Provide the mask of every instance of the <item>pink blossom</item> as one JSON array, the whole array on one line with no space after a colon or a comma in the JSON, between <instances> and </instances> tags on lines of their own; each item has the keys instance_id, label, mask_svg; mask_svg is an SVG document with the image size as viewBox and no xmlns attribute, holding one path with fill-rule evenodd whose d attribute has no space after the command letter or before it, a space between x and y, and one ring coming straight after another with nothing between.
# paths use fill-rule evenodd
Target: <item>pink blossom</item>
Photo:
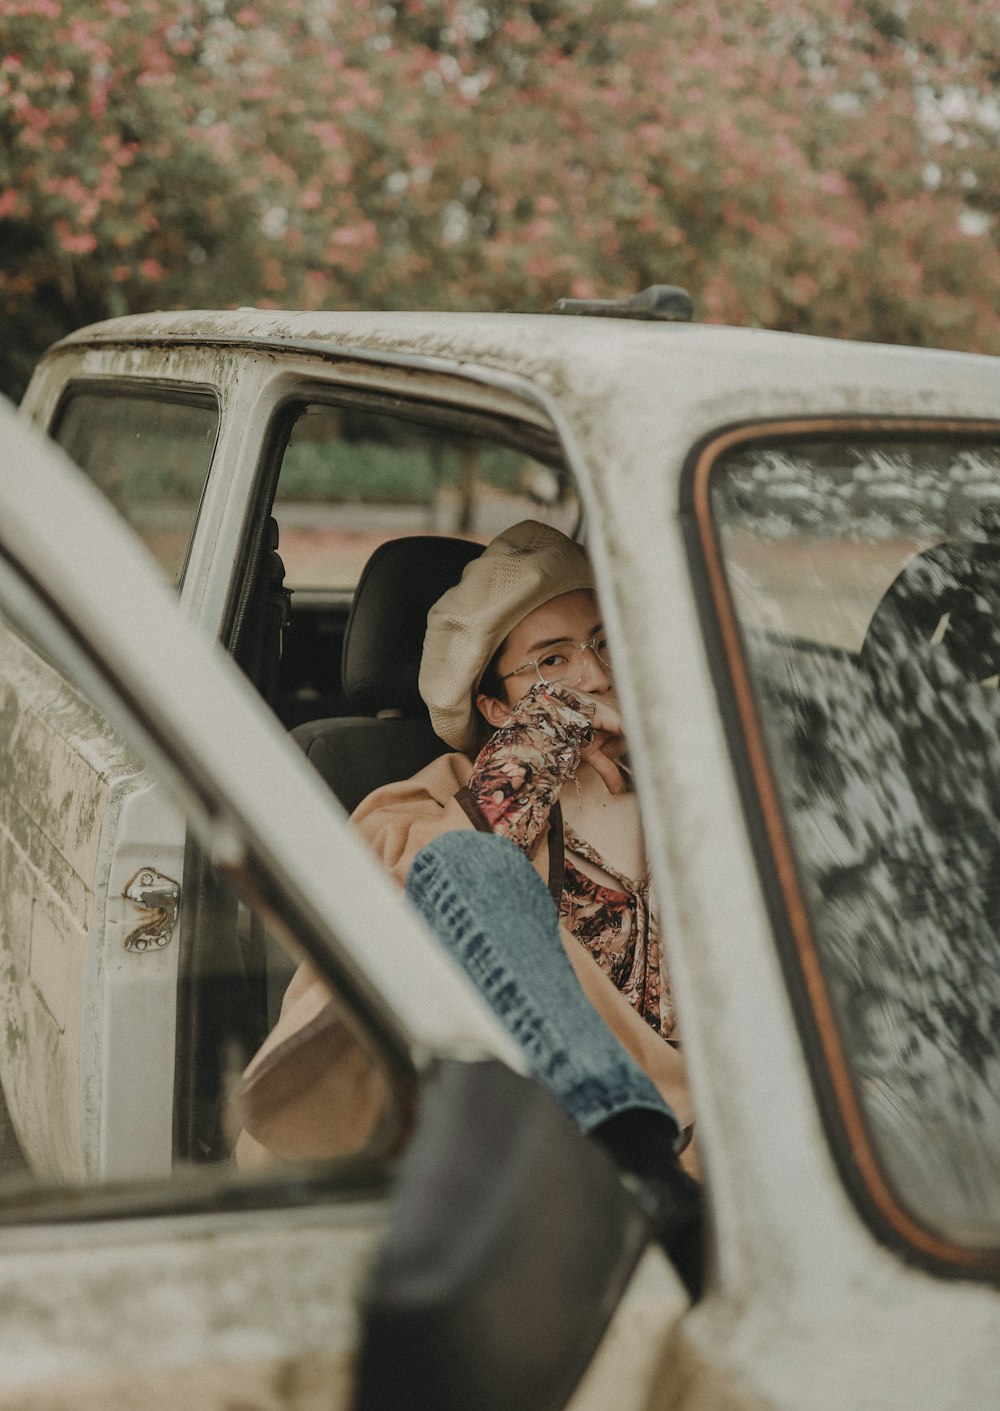
<instances>
[{"instance_id":1,"label":"pink blossom","mask_svg":"<svg viewBox=\"0 0 1000 1411\"><path fill-rule=\"evenodd\" d=\"M162 280L168 271L156 258L145 258L139 262L138 270L142 277L152 282L158 282Z\"/></svg>"},{"instance_id":2,"label":"pink blossom","mask_svg":"<svg viewBox=\"0 0 1000 1411\"><path fill-rule=\"evenodd\" d=\"M798 307L806 307L817 298L820 292L820 285L813 276L803 273L799 273L790 280L792 302Z\"/></svg>"},{"instance_id":3,"label":"pink blossom","mask_svg":"<svg viewBox=\"0 0 1000 1411\"><path fill-rule=\"evenodd\" d=\"M529 242L540 242L545 240L553 234L553 221L542 218L537 218L526 225L523 232L524 239Z\"/></svg>"},{"instance_id":4,"label":"pink blossom","mask_svg":"<svg viewBox=\"0 0 1000 1411\"><path fill-rule=\"evenodd\" d=\"M57 221L54 228L60 248L71 254L83 255L92 253L97 248L97 241L96 236L89 232L73 233L65 221Z\"/></svg>"},{"instance_id":5,"label":"pink blossom","mask_svg":"<svg viewBox=\"0 0 1000 1411\"><path fill-rule=\"evenodd\" d=\"M315 270L307 270L302 279L302 301L307 310L321 307L326 299L330 283L329 277L325 271Z\"/></svg>"},{"instance_id":6,"label":"pink blossom","mask_svg":"<svg viewBox=\"0 0 1000 1411\"><path fill-rule=\"evenodd\" d=\"M377 244L378 232L374 222L367 220L353 226L343 226L331 232L330 241L333 245L343 247L372 248Z\"/></svg>"},{"instance_id":7,"label":"pink blossom","mask_svg":"<svg viewBox=\"0 0 1000 1411\"><path fill-rule=\"evenodd\" d=\"M17 16L34 16L51 20L57 20L62 18L62 9L59 0L19 0L11 7Z\"/></svg>"},{"instance_id":8,"label":"pink blossom","mask_svg":"<svg viewBox=\"0 0 1000 1411\"><path fill-rule=\"evenodd\" d=\"M547 252L536 252L525 259L523 266L525 272L530 278L542 280L550 278L558 272L558 265Z\"/></svg>"},{"instance_id":9,"label":"pink blossom","mask_svg":"<svg viewBox=\"0 0 1000 1411\"><path fill-rule=\"evenodd\" d=\"M94 23L76 16L70 16L68 30L70 41L94 60L108 61L112 55L109 43L100 36Z\"/></svg>"},{"instance_id":10,"label":"pink blossom","mask_svg":"<svg viewBox=\"0 0 1000 1411\"><path fill-rule=\"evenodd\" d=\"M856 228L833 222L824 222L823 226L828 242L832 245L855 252L861 248L862 240L860 233Z\"/></svg>"},{"instance_id":11,"label":"pink blossom","mask_svg":"<svg viewBox=\"0 0 1000 1411\"><path fill-rule=\"evenodd\" d=\"M268 291L280 292L286 288L287 282L284 275L281 261L277 258L272 256L264 261L263 278L264 286Z\"/></svg>"},{"instance_id":12,"label":"pink blossom","mask_svg":"<svg viewBox=\"0 0 1000 1411\"><path fill-rule=\"evenodd\" d=\"M343 146L343 138L340 127L331 122L317 122L309 123L309 129L320 141L325 147L339 148Z\"/></svg>"},{"instance_id":13,"label":"pink blossom","mask_svg":"<svg viewBox=\"0 0 1000 1411\"><path fill-rule=\"evenodd\" d=\"M819 188L826 195L845 196L851 193L851 185L840 172L832 171L825 171L820 175Z\"/></svg>"},{"instance_id":14,"label":"pink blossom","mask_svg":"<svg viewBox=\"0 0 1000 1411\"><path fill-rule=\"evenodd\" d=\"M33 106L25 93L16 93L11 96L11 107L16 110L28 133L35 138L48 131L52 124L51 114L43 109Z\"/></svg>"}]
</instances>

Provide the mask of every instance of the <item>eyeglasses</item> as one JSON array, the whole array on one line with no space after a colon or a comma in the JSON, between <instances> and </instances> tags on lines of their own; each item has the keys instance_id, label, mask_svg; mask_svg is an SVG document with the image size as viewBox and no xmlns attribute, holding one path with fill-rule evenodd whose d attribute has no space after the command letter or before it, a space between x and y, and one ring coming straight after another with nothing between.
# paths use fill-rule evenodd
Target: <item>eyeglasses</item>
<instances>
[{"instance_id":1,"label":"eyeglasses","mask_svg":"<svg viewBox=\"0 0 1000 1411\"><path fill-rule=\"evenodd\" d=\"M581 681L587 670L587 653L591 652L601 668L610 675L612 669L609 650L605 634L601 631L585 642L576 643L567 640L550 644L542 655L526 662L514 670L501 676L500 680L505 681L526 671L534 669L540 682L550 685L576 685Z\"/></svg>"}]
</instances>

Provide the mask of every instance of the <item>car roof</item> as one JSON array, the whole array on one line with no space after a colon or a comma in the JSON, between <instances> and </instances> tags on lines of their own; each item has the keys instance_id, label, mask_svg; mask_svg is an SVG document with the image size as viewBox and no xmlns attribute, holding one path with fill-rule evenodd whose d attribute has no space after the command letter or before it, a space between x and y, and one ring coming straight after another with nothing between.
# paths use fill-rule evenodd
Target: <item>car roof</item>
<instances>
[{"instance_id":1,"label":"car roof","mask_svg":"<svg viewBox=\"0 0 1000 1411\"><path fill-rule=\"evenodd\" d=\"M826 363L885 362L886 355L941 359L946 363L993 361L980 355L866 343L760 329L696 323L660 322L627 318L525 313L406 311L297 311L244 308L229 310L172 311L125 316L84 327L59 342L50 352L76 345L155 342L244 345L254 347L312 344L318 351L333 346L376 355L442 358L503 367L527 375L579 363L590 369L596 359L610 375L631 381L631 372L638 364L660 373L665 362L681 365L700 355L761 358L792 364L804 359Z\"/></svg>"},{"instance_id":2,"label":"car roof","mask_svg":"<svg viewBox=\"0 0 1000 1411\"><path fill-rule=\"evenodd\" d=\"M243 308L131 315L82 328L51 348L42 362L118 349L181 352L185 346L387 364L433 373L459 374L538 403L589 452L603 479L616 477L615 462L662 465L665 438L679 449L723 426L818 415L994 418L1000 389L1000 359L984 355L849 341L760 329L576 315L414 311L291 311Z\"/></svg>"}]
</instances>

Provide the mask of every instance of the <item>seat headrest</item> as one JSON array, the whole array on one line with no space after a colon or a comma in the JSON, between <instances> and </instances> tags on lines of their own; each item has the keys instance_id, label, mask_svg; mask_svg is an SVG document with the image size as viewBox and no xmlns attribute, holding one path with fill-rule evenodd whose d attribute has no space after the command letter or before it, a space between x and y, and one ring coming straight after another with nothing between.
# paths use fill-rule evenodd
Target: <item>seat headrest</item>
<instances>
[{"instance_id":1,"label":"seat headrest","mask_svg":"<svg viewBox=\"0 0 1000 1411\"><path fill-rule=\"evenodd\" d=\"M483 552L483 546L460 538L426 535L402 538L384 543L373 552L360 578L345 632L342 663L342 684L347 697L361 714L395 709L409 715L425 711L417 686L428 612L442 594L457 583L466 564Z\"/></svg>"}]
</instances>

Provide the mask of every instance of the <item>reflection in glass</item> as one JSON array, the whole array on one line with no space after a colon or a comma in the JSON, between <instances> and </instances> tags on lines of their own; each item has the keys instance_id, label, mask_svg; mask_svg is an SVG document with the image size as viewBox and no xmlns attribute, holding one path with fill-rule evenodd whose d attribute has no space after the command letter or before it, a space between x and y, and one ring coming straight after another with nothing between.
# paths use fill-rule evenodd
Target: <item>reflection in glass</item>
<instances>
[{"instance_id":1,"label":"reflection in glass","mask_svg":"<svg viewBox=\"0 0 1000 1411\"><path fill-rule=\"evenodd\" d=\"M219 418L214 396L192 397L187 401L117 392L113 386L103 391L76 391L60 410L54 437L136 531L174 584L179 583L213 454Z\"/></svg>"},{"instance_id":2,"label":"reflection in glass","mask_svg":"<svg viewBox=\"0 0 1000 1411\"><path fill-rule=\"evenodd\" d=\"M712 503L769 753L841 1039L877 1154L900 1199L925 1225L960 1243L990 1244L1000 1235L1000 630L1000 452L993 443L888 439L819 441L742 450L723 459L712 471Z\"/></svg>"}]
</instances>

